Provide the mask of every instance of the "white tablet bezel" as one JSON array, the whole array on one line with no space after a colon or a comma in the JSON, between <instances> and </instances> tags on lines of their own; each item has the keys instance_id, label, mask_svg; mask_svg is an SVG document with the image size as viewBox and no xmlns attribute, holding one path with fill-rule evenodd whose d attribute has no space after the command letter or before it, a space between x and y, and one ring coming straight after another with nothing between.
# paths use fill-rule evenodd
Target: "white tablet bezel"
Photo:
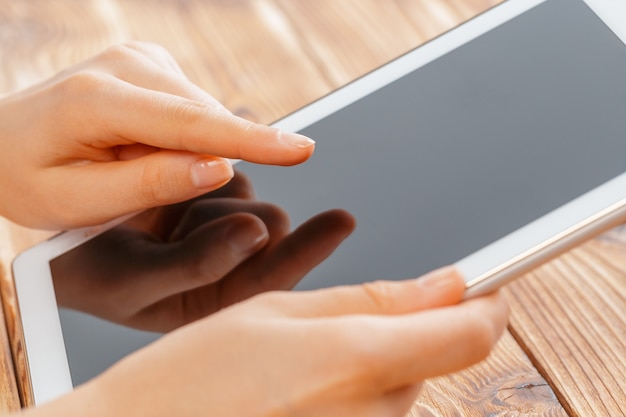
<instances>
[{"instance_id":1,"label":"white tablet bezel","mask_svg":"<svg viewBox=\"0 0 626 417\"><path fill-rule=\"evenodd\" d=\"M626 173L622 175L460 261L456 265L465 275L468 281L468 295L475 295L489 290L576 244L626 219ZM122 218L102 226L73 230L58 235L20 254L12 264L22 323L25 348L34 400L37 406L73 389L48 262L119 223ZM299 131L407 74L446 54L548 0L508 0L435 39L286 117L273 125L287 131ZM622 41L626 44L626 18L626 3L613 0L583 0Z\"/></svg>"}]
</instances>

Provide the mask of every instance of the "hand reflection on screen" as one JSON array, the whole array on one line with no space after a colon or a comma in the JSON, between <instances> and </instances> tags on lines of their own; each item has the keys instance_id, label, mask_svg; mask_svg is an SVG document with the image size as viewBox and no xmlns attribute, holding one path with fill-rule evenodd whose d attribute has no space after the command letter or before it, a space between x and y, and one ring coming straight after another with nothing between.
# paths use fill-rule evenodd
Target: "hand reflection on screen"
<instances>
[{"instance_id":1,"label":"hand reflection on screen","mask_svg":"<svg viewBox=\"0 0 626 417\"><path fill-rule=\"evenodd\" d=\"M164 332L186 324L261 292L291 289L312 269L332 253L354 228L354 217L342 210L332 210L319 214L290 232L288 215L277 206L255 200L253 189L248 179L238 172L232 181L221 189L185 203L149 210L55 260L51 264L57 300L60 306L82 311L116 323L144 330Z\"/></svg>"}]
</instances>

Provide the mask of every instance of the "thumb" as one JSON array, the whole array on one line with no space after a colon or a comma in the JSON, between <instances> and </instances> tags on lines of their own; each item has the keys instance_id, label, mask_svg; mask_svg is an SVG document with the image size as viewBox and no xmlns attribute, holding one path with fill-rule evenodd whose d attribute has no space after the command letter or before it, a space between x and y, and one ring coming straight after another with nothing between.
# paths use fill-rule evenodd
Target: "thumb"
<instances>
[{"instance_id":1,"label":"thumb","mask_svg":"<svg viewBox=\"0 0 626 417\"><path fill-rule=\"evenodd\" d=\"M95 163L60 167L54 173L46 172L45 180L66 198L56 199L50 204L59 205L66 205L70 207L57 207L42 218L49 218L51 212L58 213L60 217L52 226L73 227L102 223L116 217L154 207L172 204L190 199L221 187L233 177L234 173L231 163L227 159L181 151L162 150L132 160ZM81 207L81 218L64 218L64 213L70 214L76 211L75 207Z\"/></svg>"},{"instance_id":2,"label":"thumb","mask_svg":"<svg viewBox=\"0 0 626 417\"><path fill-rule=\"evenodd\" d=\"M345 286L306 292L296 293L292 299L284 298L285 302L289 303L287 310L296 316L305 317L326 317L346 315L397 315L456 304L461 301L465 288L464 280L458 271L453 267L445 267L429 273L417 279L401 281L379 281L353 286Z\"/></svg>"}]
</instances>

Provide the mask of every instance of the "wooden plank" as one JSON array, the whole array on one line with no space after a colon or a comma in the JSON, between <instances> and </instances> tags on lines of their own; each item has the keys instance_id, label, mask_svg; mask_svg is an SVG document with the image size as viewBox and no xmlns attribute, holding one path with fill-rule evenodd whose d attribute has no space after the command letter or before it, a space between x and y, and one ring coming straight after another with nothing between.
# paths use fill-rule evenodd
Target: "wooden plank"
<instances>
[{"instance_id":1,"label":"wooden plank","mask_svg":"<svg viewBox=\"0 0 626 417\"><path fill-rule=\"evenodd\" d=\"M482 363L461 372L427 381L418 400L407 417L439 416L444 417L477 417L501 415L522 416L567 416L550 386L539 374L511 335L506 332L489 358Z\"/></svg>"},{"instance_id":2,"label":"wooden plank","mask_svg":"<svg viewBox=\"0 0 626 417\"><path fill-rule=\"evenodd\" d=\"M17 379L13 363L13 358L11 354L11 348L9 338L9 334L4 326L0 326L0 415L7 414L19 410L21 406L17 383ZM13 323L15 320L14 316L8 320L5 320L3 309L0 309L0 323ZM1 263L0 263L0 275L7 276Z\"/></svg>"},{"instance_id":3,"label":"wooden plank","mask_svg":"<svg viewBox=\"0 0 626 417\"><path fill-rule=\"evenodd\" d=\"M0 47L2 54L0 65L0 94L23 88L41 79L50 77L64 67L83 60L110 45L119 41L122 37L114 15L107 6L108 0L63 1L51 2L44 0L14 1L4 0L0 3Z\"/></svg>"},{"instance_id":4,"label":"wooden plank","mask_svg":"<svg viewBox=\"0 0 626 417\"><path fill-rule=\"evenodd\" d=\"M132 0L44 1L16 2L0 0L0 54L12 57L1 63L0 87L4 91L20 88L99 51L110 44L132 39L151 40L162 44L172 53L192 80L209 91L235 112L257 121L270 122L364 73L498 2L482 0L428 0L379 2L374 0L290 0L193 0L164 2L157 0ZM424 392L424 399L413 410L441 415L477 415L500 412L525 412L548 415L563 415L554 395L508 333L489 361L463 373L428 382ZM41 233L17 227L9 222L0 222L2 264L7 266L18 251L44 238ZM10 276L5 273L3 295L11 332L11 338L22 392L28 388L23 361L17 311ZM23 400L30 405L27 395Z\"/></svg>"},{"instance_id":5,"label":"wooden plank","mask_svg":"<svg viewBox=\"0 0 626 417\"><path fill-rule=\"evenodd\" d=\"M394 2L381 2L376 0L348 1L322 0L314 2L306 1L278 0L277 5L291 21L302 49L308 52L318 69L323 74L332 88L336 88L349 82L380 65L398 56L425 41L412 26Z\"/></svg>"},{"instance_id":6,"label":"wooden plank","mask_svg":"<svg viewBox=\"0 0 626 417\"><path fill-rule=\"evenodd\" d=\"M510 286L507 290L510 296L513 313L511 321L511 329L532 359L556 390L564 405L572 415L584 417L626 415L626 230L622 228L572 251Z\"/></svg>"},{"instance_id":7,"label":"wooden plank","mask_svg":"<svg viewBox=\"0 0 626 417\"><path fill-rule=\"evenodd\" d=\"M432 39L440 35L446 31L502 2L504 0L479 0L467 1L445 0L436 1L422 0L397 0L396 3L419 34L421 39L425 41Z\"/></svg>"},{"instance_id":8,"label":"wooden plank","mask_svg":"<svg viewBox=\"0 0 626 417\"><path fill-rule=\"evenodd\" d=\"M193 0L167 5L157 0L138 2L118 2L124 15L129 22L135 16L141 15L143 19L134 19L130 25L132 38L157 42L171 51L191 80L209 92L235 113L252 120L269 123L320 96L331 88L319 74L294 36L294 29L284 14L269 0L245 1L213 1Z\"/></svg>"}]
</instances>

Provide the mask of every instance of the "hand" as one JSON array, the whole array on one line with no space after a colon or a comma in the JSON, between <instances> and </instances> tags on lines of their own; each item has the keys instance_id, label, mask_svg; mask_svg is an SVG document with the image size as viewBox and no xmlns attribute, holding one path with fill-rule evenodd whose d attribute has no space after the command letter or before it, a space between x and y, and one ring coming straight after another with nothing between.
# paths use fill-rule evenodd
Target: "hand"
<instances>
[{"instance_id":1,"label":"hand","mask_svg":"<svg viewBox=\"0 0 626 417\"><path fill-rule=\"evenodd\" d=\"M305 137L249 122L233 115L207 93L190 82L170 55L160 47L145 43L131 43L110 48L96 57L68 69L49 80L0 100L0 155L5 155L0 167L0 214L29 227L59 229L98 224L122 215L187 200L215 189L229 181L234 173L227 157L265 164L290 165L306 161L313 151L315 142Z\"/></svg>"},{"instance_id":2,"label":"hand","mask_svg":"<svg viewBox=\"0 0 626 417\"><path fill-rule=\"evenodd\" d=\"M260 292L291 289L308 272L334 251L354 228L354 219L345 211L333 210L314 217L290 233L288 215L272 204L255 201L252 187L244 175L239 173L224 188L192 201L149 211L128 223L112 230L53 261L52 268L57 300L61 305L86 312L122 324L151 331L167 331L198 319Z\"/></svg>"},{"instance_id":3,"label":"hand","mask_svg":"<svg viewBox=\"0 0 626 417\"><path fill-rule=\"evenodd\" d=\"M42 415L82 416L87 409L99 416L190 416L207 415L225 417L254 416L403 417L413 403L424 379L460 370L485 358L506 327L508 308L503 298L497 294L460 303L464 288L463 280L449 267L420 279L402 282L382 282L308 292L279 292L260 295L165 336L155 343L125 359L97 378L65 397L41 409Z\"/></svg>"}]
</instances>

